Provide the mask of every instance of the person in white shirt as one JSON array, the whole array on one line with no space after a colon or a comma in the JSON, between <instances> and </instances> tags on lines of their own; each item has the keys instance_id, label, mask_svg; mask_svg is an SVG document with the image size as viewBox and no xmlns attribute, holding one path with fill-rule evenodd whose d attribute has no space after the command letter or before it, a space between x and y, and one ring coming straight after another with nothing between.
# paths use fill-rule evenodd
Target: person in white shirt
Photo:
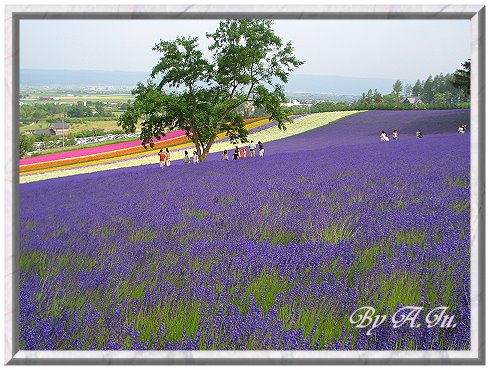
<instances>
[{"instance_id":1,"label":"person in white shirt","mask_svg":"<svg viewBox=\"0 0 490 370\"><path fill-rule=\"evenodd\" d=\"M188 151L185 151L184 154L184 163L186 164L190 163L190 159L188 153Z\"/></svg>"},{"instance_id":2,"label":"person in white shirt","mask_svg":"<svg viewBox=\"0 0 490 370\"><path fill-rule=\"evenodd\" d=\"M385 132L383 130L380 135L381 142L382 141L389 141L389 139Z\"/></svg>"},{"instance_id":3,"label":"person in white shirt","mask_svg":"<svg viewBox=\"0 0 490 370\"><path fill-rule=\"evenodd\" d=\"M254 142L253 143L253 139L250 143L249 148L250 152L250 156L253 157L255 157L255 152L256 146Z\"/></svg>"},{"instance_id":4,"label":"person in white shirt","mask_svg":"<svg viewBox=\"0 0 490 370\"><path fill-rule=\"evenodd\" d=\"M193 164L195 164L199 162L199 158L197 152L198 151L194 151L194 154L192 158L193 160Z\"/></svg>"}]
</instances>

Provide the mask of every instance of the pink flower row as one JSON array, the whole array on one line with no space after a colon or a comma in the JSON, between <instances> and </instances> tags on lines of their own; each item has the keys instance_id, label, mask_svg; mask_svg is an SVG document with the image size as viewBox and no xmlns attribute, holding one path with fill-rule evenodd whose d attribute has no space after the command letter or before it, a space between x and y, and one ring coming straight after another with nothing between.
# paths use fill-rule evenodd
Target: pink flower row
<instances>
[{"instance_id":1,"label":"pink flower row","mask_svg":"<svg viewBox=\"0 0 490 370\"><path fill-rule=\"evenodd\" d=\"M141 146L141 140L133 140L133 141L111 144L90 148L79 149L67 152L63 152L44 155L28 158L20 159L20 165L31 164L69 158L78 157L96 154L133 147ZM178 131L173 131L167 134L159 140L154 140L155 142L162 141L185 135L185 130L180 130Z\"/></svg>"}]
</instances>

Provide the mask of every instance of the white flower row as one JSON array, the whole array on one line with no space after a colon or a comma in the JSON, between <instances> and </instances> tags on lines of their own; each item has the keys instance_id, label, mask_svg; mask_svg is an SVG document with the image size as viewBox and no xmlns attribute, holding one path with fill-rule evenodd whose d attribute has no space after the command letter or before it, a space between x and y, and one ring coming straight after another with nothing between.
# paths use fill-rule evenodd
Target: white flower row
<instances>
[{"instance_id":1,"label":"white flower row","mask_svg":"<svg viewBox=\"0 0 490 370\"><path fill-rule=\"evenodd\" d=\"M259 140L264 143L282 139L309 131L324 126L337 120L358 112L360 111L341 111L339 112L330 112L318 113L298 118L290 122L285 124L287 130L281 130L276 127L271 127L249 135L248 136L249 141L253 140L256 144ZM37 174L25 175L20 175L20 183L25 183L60 177L76 175L108 170L129 167L153 164L158 163L158 158L156 154L159 150L152 150L150 154L146 154L137 158L115 161L110 163L91 165L69 169L57 170ZM224 150L230 150L234 149L235 145L228 141L216 143L212 146L210 153L222 152ZM172 160L182 160L184 157L184 150L188 151L191 157L195 148L190 147L172 151L171 156ZM244 144L238 144L240 147Z\"/></svg>"}]
</instances>

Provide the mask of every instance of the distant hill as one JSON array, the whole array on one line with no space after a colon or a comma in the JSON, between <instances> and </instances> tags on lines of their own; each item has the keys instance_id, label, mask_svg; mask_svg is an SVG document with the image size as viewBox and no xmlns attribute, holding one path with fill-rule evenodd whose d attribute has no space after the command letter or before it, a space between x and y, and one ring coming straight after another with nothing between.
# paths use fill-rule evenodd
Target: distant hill
<instances>
[{"instance_id":1,"label":"distant hill","mask_svg":"<svg viewBox=\"0 0 490 370\"><path fill-rule=\"evenodd\" d=\"M322 75L291 75L285 89L289 92L329 93L348 95L360 95L370 89L378 89L382 94L386 94L392 91L396 79L376 78L350 77ZM413 85L416 81L401 80L403 84L409 83Z\"/></svg>"},{"instance_id":2,"label":"distant hill","mask_svg":"<svg viewBox=\"0 0 490 370\"><path fill-rule=\"evenodd\" d=\"M20 83L21 87L32 86L97 86L134 87L139 82L145 82L149 77L149 72L106 71L86 70L50 70L20 69ZM291 75L285 90L290 93L310 93L343 94L360 95L370 89L377 89L384 94L390 92L396 79L376 78L350 77L319 75L296 75ZM406 81L402 80L403 83L414 83L414 81Z\"/></svg>"}]
</instances>

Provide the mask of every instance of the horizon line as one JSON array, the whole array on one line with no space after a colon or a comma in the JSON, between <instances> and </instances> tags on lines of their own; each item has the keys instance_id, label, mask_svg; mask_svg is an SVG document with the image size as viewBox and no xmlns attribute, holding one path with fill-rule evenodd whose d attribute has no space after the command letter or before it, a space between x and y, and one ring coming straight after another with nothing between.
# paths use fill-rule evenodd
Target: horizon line
<instances>
[{"instance_id":1,"label":"horizon line","mask_svg":"<svg viewBox=\"0 0 490 370\"><path fill-rule=\"evenodd\" d=\"M52 72L57 71L82 72L96 72L119 73L142 74L147 73L150 79L150 72L140 71L116 70L90 69L80 69L58 68L48 69L50 68L29 68L31 67L23 68L22 67L18 69L21 71L31 70L29 71L48 71ZM310 73L291 73L290 76L313 76L336 77L344 78L367 79L393 80L410 81L424 80L419 78L416 79L412 78L386 77L382 77L376 76L372 77L360 76L356 76L336 75L332 74ZM439 74L452 74L450 73L439 72L438 74L429 74L433 76Z\"/></svg>"}]
</instances>

